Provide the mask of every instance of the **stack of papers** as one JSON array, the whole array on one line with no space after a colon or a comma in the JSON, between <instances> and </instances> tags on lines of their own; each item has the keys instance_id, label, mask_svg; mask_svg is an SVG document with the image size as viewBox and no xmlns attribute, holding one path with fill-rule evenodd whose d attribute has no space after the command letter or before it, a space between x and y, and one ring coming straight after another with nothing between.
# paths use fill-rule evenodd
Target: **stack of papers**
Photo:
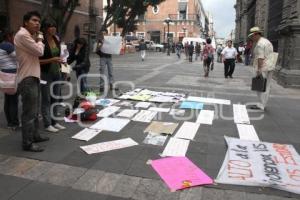
<instances>
[{"instance_id":1,"label":"stack of papers","mask_svg":"<svg viewBox=\"0 0 300 200\"><path fill-rule=\"evenodd\" d=\"M175 136L173 137L180 138L189 140L193 140L200 126L200 124L191 122L184 122L183 124L177 132Z\"/></svg>"},{"instance_id":2,"label":"stack of papers","mask_svg":"<svg viewBox=\"0 0 300 200\"><path fill-rule=\"evenodd\" d=\"M119 117L132 118L135 114L139 112L139 110L124 109L124 110L120 112L117 116Z\"/></svg>"},{"instance_id":3,"label":"stack of papers","mask_svg":"<svg viewBox=\"0 0 300 200\"><path fill-rule=\"evenodd\" d=\"M114 106L110 106L98 112L97 116L100 117L107 117L118 111L120 108L121 107Z\"/></svg>"},{"instance_id":4,"label":"stack of papers","mask_svg":"<svg viewBox=\"0 0 300 200\"><path fill-rule=\"evenodd\" d=\"M148 102L140 102L136 104L135 107L138 108L147 108L152 104Z\"/></svg>"},{"instance_id":5,"label":"stack of papers","mask_svg":"<svg viewBox=\"0 0 300 200\"><path fill-rule=\"evenodd\" d=\"M144 122L148 123L152 121L152 120L157 114L157 112L156 111L142 110L136 115L135 116L132 120L134 121L143 122Z\"/></svg>"},{"instance_id":6,"label":"stack of papers","mask_svg":"<svg viewBox=\"0 0 300 200\"><path fill-rule=\"evenodd\" d=\"M237 124L250 124L250 122L246 107L245 105L235 104L233 106L234 122Z\"/></svg>"},{"instance_id":7,"label":"stack of papers","mask_svg":"<svg viewBox=\"0 0 300 200\"><path fill-rule=\"evenodd\" d=\"M166 156L171 156L176 157L185 156L186 153L189 145L189 142L191 141L177 138L170 138L170 139L163 152L161 156L165 157Z\"/></svg>"},{"instance_id":8,"label":"stack of papers","mask_svg":"<svg viewBox=\"0 0 300 200\"><path fill-rule=\"evenodd\" d=\"M102 130L114 132L118 132L122 130L130 121L129 119L113 118L103 118L103 119L99 121L90 127L90 129Z\"/></svg>"}]
</instances>

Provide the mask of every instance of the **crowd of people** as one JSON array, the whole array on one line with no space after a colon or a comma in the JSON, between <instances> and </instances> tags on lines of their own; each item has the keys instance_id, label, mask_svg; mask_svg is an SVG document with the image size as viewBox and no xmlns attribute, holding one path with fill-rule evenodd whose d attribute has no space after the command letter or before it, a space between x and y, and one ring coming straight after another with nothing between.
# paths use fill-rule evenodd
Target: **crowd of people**
<instances>
[{"instance_id":1,"label":"crowd of people","mask_svg":"<svg viewBox=\"0 0 300 200\"><path fill-rule=\"evenodd\" d=\"M82 38L77 38L71 48L67 59L61 57L62 53L61 46L62 42L58 36L56 25L54 21L50 19L45 19L41 22L41 16L37 11L32 11L25 14L23 18L23 25L16 34L7 31L1 34L0 53L0 77L6 75L13 75L15 79L16 85L14 92L6 92L4 99L4 111L8 128L15 129L21 126L22 134L22 147L24 151L40 152L44 150L37 143L49 140L49 138L40 134L38 130L39 124L39 110L41 107L41 113L45 130L54 133L66 128L58 123L54 117L58 115L56 106L60 101L62 85L59 81L66 80L68 75L64 74L61 69L61 65L74 63L73 68L76 74L78 81L78 89L81 94L89 91L86 75L90 70L89 49L86 39ZM270 56L273 51L273 46L267 39L262 36L262 32L257 26L250 30L249 40L245 46L242 44L237 48L233 47L232 42L229 40L226 47L219 46L215 49L210 38L207 38L205 43L200 44L197 41L194 46L193 42L183 44L179 42L175 45L176 54L180 60L183 50L188 61L193 63L193 56L195 51L195 61L200 57L203 62L204 77L208 77L210 72L214 67L214 57L217 53L217 62L224 62L224 78L233 78L236 62L241 62L243 54L245 57L245 65L249 65L252 59L257 75L263 76L267 81L266 92L257 92L261 103L250 108L264 110L269 97L271 79L274 68L270 60ZM109 74L100 78L100 86L99 93L108 89L113 90L118 90L114 85L114 80L112 60L112 55L101 51L105 38L108 33L107 29L102 29L97 45L96 53L100 56L100 75ZM147 47L143 39L139 45L142 61L145 60ZM21 122L18 118L18 99L20 95L22 102L22 107ZM251 43L255 42L255 46Z\"/></svg>"}]
</instances>

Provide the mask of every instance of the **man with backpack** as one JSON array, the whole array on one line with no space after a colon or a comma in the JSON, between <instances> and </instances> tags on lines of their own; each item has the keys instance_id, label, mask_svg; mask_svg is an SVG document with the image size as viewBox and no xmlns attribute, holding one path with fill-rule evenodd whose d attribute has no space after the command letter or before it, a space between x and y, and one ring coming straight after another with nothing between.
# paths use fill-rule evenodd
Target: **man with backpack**
<instances>
[{"instance_id":1,"label":"man with backpack","mask_svg":"<svg viewBox=\"0 0 300 200\"><path fill-rule=\"evenodd\" d=\"M235 61L237 57L238 54L236 48L235 49L232 45L232 41L230 39L227 43L227 47L224 48L221 54L222 54L222 61L224 64L224 74L225 78L229 78L227 77L233 78L232 75L234 71L235 67Z\"/></svg>"}]
</instances>

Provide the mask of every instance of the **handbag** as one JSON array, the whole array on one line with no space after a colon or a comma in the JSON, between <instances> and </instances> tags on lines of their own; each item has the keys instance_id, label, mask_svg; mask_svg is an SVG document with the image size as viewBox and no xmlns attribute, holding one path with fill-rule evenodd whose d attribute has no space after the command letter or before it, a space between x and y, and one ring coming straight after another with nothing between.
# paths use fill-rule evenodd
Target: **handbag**
<instances>
[{"instance_id":1,"label":"handbag","mask_svg":"<svg viewBox=\"0 0 300 200\"><path fill-rule=\"evenodd\" d=\"M16 74L14 73L8 73L0 71L0 90L5 93L10 95L14 95L17 91L16 76Z\"/></svg>"},{"instance_id":2,"label":"handbag","mask_svg":"<svg viewBox=\"0 0 300 200\"><path fill-rule=\"evenodd\" d=\"M262 76L263 75L259 75L253 78L252 79L252 83L251 90L261 92L265 92L266 90L267 79Z\"/></svg>"}]
</instances>

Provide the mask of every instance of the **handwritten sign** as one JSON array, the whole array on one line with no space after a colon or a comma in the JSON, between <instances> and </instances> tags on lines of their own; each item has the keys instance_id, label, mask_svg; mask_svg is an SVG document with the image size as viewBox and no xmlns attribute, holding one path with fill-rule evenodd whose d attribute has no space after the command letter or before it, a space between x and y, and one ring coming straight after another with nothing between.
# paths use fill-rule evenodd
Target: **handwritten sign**
<instances>
[{"instance_id":1,"label":"handwritten sign","mask_svg":"<svg viewBox=\"0 0 300 200\"><path fill-rule=\"evenodd\" d=\"M300 157L292 145L271 143L255 141L249 141L237 139L235 138L225 137L228 146L228 150L225 159L217 177L216 182L226 184L254 186L271 187L295 193L300 194Z\"/></svg>"},{"instance_id":2,"label":"handwritten sign","mask_svg":"<svg viewBox=\"0 0 300 200\"><path fill-rule=\"evenodd\" d=\"M186 157L168 157L170 158L165 158L151 161L151 165L154 169L169 187L171 191L174 191L187 188L194 186L212 184L214 181L199 168Z\"/></svg>"}]
</instances>

